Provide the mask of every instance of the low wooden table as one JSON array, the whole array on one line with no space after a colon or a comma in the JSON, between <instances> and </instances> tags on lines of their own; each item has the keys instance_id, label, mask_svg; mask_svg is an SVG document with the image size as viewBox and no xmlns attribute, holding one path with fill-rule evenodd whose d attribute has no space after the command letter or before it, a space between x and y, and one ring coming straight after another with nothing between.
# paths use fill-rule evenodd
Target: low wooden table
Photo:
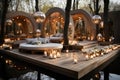
<instances>
[{"instance_id":1,"label":"low wooden table","mask_svg":"<svg viewBox=\"0 0 120 80\"><path fill-rule=\"evenodd\" d=\"M101 70L107 66L115 59L117 58L120 53L119 52L120 49L118 47L118 49L111 52L110 53L100 57L96 57L96 58L90 60L86 60L84 59L82 53L80 52L74 54L77 54L79 57L79 59L77 64L74 64L73 59L70 55L74 53L69 53L68 52L69 56L66 56L66 53L62 53L62 54L61 58L53 59L51 59L43 57L43 55L35 54L28 54L19 52L19 50L18 49L8 50L0 50L0 55L2 55L4 57L12 58L14 60L18 61L22 61L22 62L30 67L32 67L41 72L42 73L46 74L55 78L58 80L88 80L91 76L92 75Z\"/></svg>"}]
</instances>

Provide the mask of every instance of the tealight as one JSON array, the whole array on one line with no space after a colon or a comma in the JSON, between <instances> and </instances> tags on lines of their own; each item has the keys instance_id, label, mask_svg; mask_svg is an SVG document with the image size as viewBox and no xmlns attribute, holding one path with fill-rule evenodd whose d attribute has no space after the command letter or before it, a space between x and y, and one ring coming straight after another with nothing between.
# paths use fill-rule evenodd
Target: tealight
<instances>
[{"instance_id":1,"label":"tealight","mask_svg":"<svg viewBox=\"0 0 120 80\"><path fill-rule=\"evenodd\" d=\"M61 55L60 52L56 52L58 53L56 54L58 58L62 56Z\"/></svg>"},{"instance_id":2,"label":"tealight","mask_svg":"<svg viewBox=\"0 0 120 80\"><path fill-rule=\"evenodd\" d=\"M56 53L55 55L54 53L53 58L56 59L57 57Z\"/></svg>"},{"instance_id":3,"label":"tealight","mask_svg":"<svg viewBox=\"0 0 120 80\"><path fill-rule=\"evenodd\" d=\"M8 47L11 49L9 50L12 50L12 46Z\"/></svg>"},{"instance_id":4,"label":"tealight","mask_svg":"<svg viewBox=\"0 0 120 80\"><path fill-rule=\"evenodd\" d=\"M78 62L77 58L74 58L74 63L76 64Z\"/></svg>"},{"instance_id":5,"label":"tealight","mask_svg":"<svg viewBox=\"0 0 120 80\"><path fill-rule=\"evenodd\" d=\"M118 48L119 47L115 46L113 48L114 50Z\"/></svg>"},{"instance_id":6,"label":"tealight","mask_svg":"<svg viewBox=\"0 0 120 80\"><path fill-rule=\"evenodd\" d=\"M96 56L94 53L93 55L94 59Z\"/></svg>"},{"instance_id":7,"label":"tealight","mask_svg":"<svg viewBox=\"0 0 120 80\"><path fill-rule=\"evenodd\" d=\"M17 40L20 40L20 38L17 38Z\"/></svg>"},{"instance_id":8,"label":"tealight","mask_svg":"<svg viewBox=\"0 0 120 80\"><path fill-rule=\"evenodd\" d=\"M52 58L53 58L53 54L50 53L49 57Z\"/></svg>"},{"instance_id":9,"label":"tealight","mask_svg":"<svg viewBox=\"0 0 120 80\"><path fill-rule=\"evenodd\" d=\"M47 51L44 51L44 55L46 58L47 54Z\"/></svg>"},{"instance_id":10,"label":"tealight","mask_svg":"<svg viewBox=\"0 0 120 80\"><path fill-rule=\"evenodd\" d=\"M96 56L98 57L100 55L97 51Z\"/></svg>"},{"instance_id":11,"label":"tealight","mask_svg":"<svg viewBox=\"0 0 120 80\"><path fill-rule=\"evenodd\" d=\"M92 60L94 58L92 54L90 57Z\"/></svg>"},{"instance_id":12,"label":"tealight","mask_svg":"<svg viewBox=\"0 0 120 80\"><path fill-rule=\"evenodd\" d=\"M87 61L89 59L89 55L87 55L85 57Z\"/></svg>"},{"instance_id":13,"label":"tealight","mask_svg":"<svg viewBox=\"0 0 120 80\"><path fill-rule=\"evenodd\" d=\"M52 53L55 54L56 52L57 51L53 50Z\"/></svg>"},{"instance_id":14,"label":"tealight","mask_svg":"<svg viewBox=\"0 0 120 80\"><path fill-rule=\"evenodd\" d=\"M66 52L68 53L69 51L67 48Z\"/></svg>"},{"instance_id":15,"label":"tealight","mask_svg":"<svg viewBox=\"0 0 120 80\"><path fill-rule=\"evenodd\" d=\"M101 53L102 57L104 54L102 51Z\"/></svg>"}]
</instances>

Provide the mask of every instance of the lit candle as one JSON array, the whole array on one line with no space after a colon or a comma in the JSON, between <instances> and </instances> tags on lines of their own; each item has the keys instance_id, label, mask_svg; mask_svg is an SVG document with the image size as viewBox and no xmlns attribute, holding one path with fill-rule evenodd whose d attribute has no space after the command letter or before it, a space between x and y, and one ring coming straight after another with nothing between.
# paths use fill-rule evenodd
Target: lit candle
<instances>
[{"instance_id":1,"label":"lit candle","mask_svg":"<svg viewBox=\"0 0 120 80\"><path fill-rule=\"evenodd\" d=\"M22 34L22 30L20 30L20 34Z\"/></svg>"},{"instance_id":2,"label":"lit candle","mask_svg":"<svg viewBox=\"0 0 120 80\"><path fill-rule=\"evenodd\" d=\"M60 52L57 52L57 56L58 58L62 56L61 55Z\"/></svg>"},{"instance_id":3,"label":"lit candle","mask_svg":"<svg viewBox=\"0 0 120 80\"><path fill-rule=\"evenodd\" d=\"M47 54L47 51L44 51L44 55L46 58Z\"/></svg>"},{"instance_id":4,"label":"lit candle","mask_svg":"<svg viewBox=\"0 0 120 80\"><path fill-rule=\"evenodd\" d=\"M10 63L9 62L9 60L6 60L6 64Z\"/></svg>"},{"instance_id":5,"label":"lit candle","mask_svg":"<svg viewBox=\"0 0 120 80\"><path fill-rule=\"evenodd\" d=\"M57 57L56 53L55 55L54 53L53 58L56 59Z\"/></svg>"},{"instance_id":6,"label":"lit candle","mask_svg":"<svg viewBox=\"0 0 120 80\"><path fill-rule=\"evenodd\" d=\"M92 54L90 57L92 60L94 58Z\"/></svg>"},{"instance_id":7,"label":"lit candle","mask_svg":"<svg viewBox=\"0 0 120 80\"><path fill-rule=\"evenodd\" d=\"M49 56L51 58L53 58L53 54L51 52Z\"/></svg>"},{"instance_id":8,"label":"lit candle","mask_svg":"<svg viewBox=\"0 0 120 80\"><path fill-rule=\"evenodd\" d=\"M112 39L110 37L109 42L112 42Z\"/></svg>"},{"instance_id":9,"label":"lit candle","mask_svg":"<svg viewBox=\"0 0 120 80\"><path fill-rule=\"evenodd\" d=\"M102 51L101 53L102 57L104 54Z\"/></svg>"},{"instance_id":10,"label":"lit candle","mask_svg":"<svg viewBox=\"0 0 120 80\"><path fill-rule=\"evenodd\" d=\"M69 51L67 48L66 52L68 53Z\"/></svg>"},{"instance_id":11,"label":"lit candle","mask_svg":"<svg viewBox=\"0 0 120 80\"><path fill-rule=\"evenodd\" d=\"M11 49L9 50L12 50L12 46L8 47Z\"/></svg>"},{"instance_id":12,"label":"lit candle","mask_svg":"<svg viewBox=\"0 0 120 80\"><path fill-rule=\"evenodd\" d=\"M113 48L114 50L118 48L118 46L114 46Z\"/></svg>"},{"instance_id":13,"label":"lit candle","mask_svg":"<svg viewBox=\"0 0 120 80\"><path fill-rule=\"evenodd\" d=\"M17 40L20 40L20 38L17 38Z\"/></svg>"},{"instance_id":14,"label":"lit candle","mask_svg":"<svg viewBox=\"0 0 120 80\"><path fill-rule=\"evenodd\" d=\"M94 59L96 56L94 53L93 55Z\"/></svg>"},{"instance_id":15,"label":"lit candle","mask_svg":"<svg viewBox=\"0 0 120 80\"><path fill-rule=\"evenodd\" d=\"M96 56L98 57L100 55L97 51Z\"/></svg>"},{"instance_id":16,"label":"lit candle","mask_svg":"<svg viewBox=\"0 0 120 80\"><path fill-rule=\"evenodd\" d=\"M55 54L56 52L56 50L53 50L52 53Z\"/></svg>"},{"instance_id":17,"label":"lit candle","mask_svg":"<svg viewBox=\"0 0 120 80\"><path fill-rule=\"evenodd\" d=\"M88 40L90 40L90 37L88 37Z\"/></svg>"},{"instance_id":18,"label":"lit candle","mask_svg":"<svg viewBox=\"0 0 120 80\"><path fill-rule=\"evenodd\" d=\"M77 58L74 58L74 63L76 64L78 62Z\"/></svg>"},{"instance_id":19,"label":"lit candle","mask_svg":"<svg viewBox=\"0 0 120 80\"><path fill-rule=\"evenodd\" d=\"M68 57L68 54L69 50L67 48L66 53L66 57Z\"/></svg>"},{"instance_id":20,"label":"lit candle","mask_svg":"<svg viewBox=\"0 0 120 80\"><path fill-rule=\"evenodd\" d=\"M88 54L85 56L86 60L90 59L89 58L89 55Z\"/></svg>"}]
</instances>

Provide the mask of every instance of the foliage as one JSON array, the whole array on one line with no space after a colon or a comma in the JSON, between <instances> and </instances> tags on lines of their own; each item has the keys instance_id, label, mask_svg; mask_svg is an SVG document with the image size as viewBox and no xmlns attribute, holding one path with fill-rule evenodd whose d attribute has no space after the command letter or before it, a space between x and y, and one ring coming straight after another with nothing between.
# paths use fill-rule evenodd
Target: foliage
<instances>
[{"instance_id":1,"label":"foliage","mask_svg":"<svg viewBox=\"0 0 120 80\"><path fill-rule=\"evenodd\" d=\"M11 0L11 2L8 9L10 11L22 11L30 13L34 13L35 11L35 0ZM47 0L39 0L39 4L38 2L39 6L38 4L39 9L43 11L44 12L46 12L49 8L54 7L53 4L54 2L50 0L49 1Z\"/></svg>"},{"instance_id":2,"label":"foliage","mask_svg":"<svg viewBox=\"0 0 120 80\"><path fill-rule=\"evenodd\" d=\"M117 3L111 2L109 6L109 11L120 11L120 3L115 2Z\"/></svg>"}]
</instances>

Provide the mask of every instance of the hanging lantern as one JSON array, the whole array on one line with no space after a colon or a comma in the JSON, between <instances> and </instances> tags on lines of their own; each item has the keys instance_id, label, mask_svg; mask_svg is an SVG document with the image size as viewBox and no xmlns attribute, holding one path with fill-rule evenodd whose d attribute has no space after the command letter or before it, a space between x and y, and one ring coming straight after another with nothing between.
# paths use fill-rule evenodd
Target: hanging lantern
<instances>
[{"instance_id":1,"label":"hanging lantern","mask_svg":"<svg viewBox=\"0 0 120 80\"><path fill-rule=\"evenodd\" d=\"M41 30L37 29L36 32L36 36L38 39L38 41L41 34Z\"/></svg>"},{"instance_id":2,"label":"hanging lantern","mask_svg":"<svg viewBox=\"0 0 120 80\"><path fill-rule=\"evenodd\" d=\"M102 41L103 37L101 33L98 33L97 37L97 41Z\"/></svg>"},{"instance_id":3,"label":"hanging lantern","mask_svg":"<svg viewBox=\"0 0 120 80\"><path fill-rule=\"evenodd\" d=\"M40 11L36 12L32 15L34 16L37 23L43 22L44 21L46 17L44 13L42 12L38 12Z\"/></svg>"},{"instance_id":4,"label":"hanging lantern","mask_svg":"<svg viewBox=\"0 0 120 80\"><path fill-rule=\"evenodd\" d=\"M99 24L101 20L101 16L97 15L94 15L92 18L92 19L95 24Z\"/></svg>"},{"instance_id":5,"label":"hanging lantern","mask_svg":"<svg viewBox=\"0 0 120 80\"><path fill-rule=\"evenodd\" d=\"M7 19L9 20L6 20L7 25L12 25L13 21L11 19Z\"/></svg>"}]
</instances>

